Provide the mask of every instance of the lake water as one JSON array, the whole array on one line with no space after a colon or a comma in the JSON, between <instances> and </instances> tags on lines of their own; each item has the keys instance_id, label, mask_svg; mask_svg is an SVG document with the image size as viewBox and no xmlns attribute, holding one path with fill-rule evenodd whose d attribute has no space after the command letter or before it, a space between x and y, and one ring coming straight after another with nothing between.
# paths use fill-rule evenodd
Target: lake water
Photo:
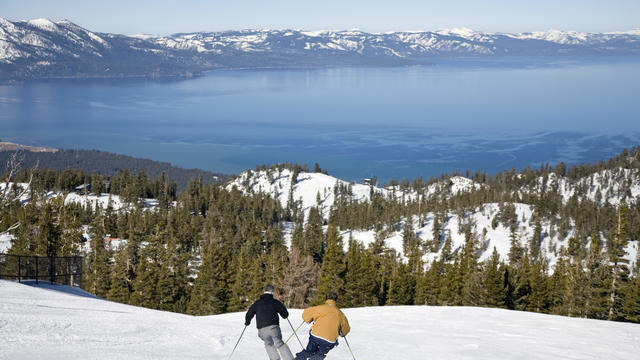
<instances>
[{"instance_id":1,"label":"lake water","mask_svg":"<svg viewBox=\"0 0 640 360\"><path fill-rule=\"evenodd\" d=\"M0 140L53 147L95 149L170 162L183 167L194 167L226 173L237 173L260 164L272 164L285 161L320 165L339 178L356 181L375 175L380 181L433 176L466 168L494 173L502 170L562 161L572 163L607 159L622 149L640 144L640 62L634 59L581 62L568 60L561 63L531 59L526 61L456 62L442 63L431 66L388 68L337 68L313 70L216 71L195 79L175 81L52 81L0 87Z\"/></svg>"}]
</instances>

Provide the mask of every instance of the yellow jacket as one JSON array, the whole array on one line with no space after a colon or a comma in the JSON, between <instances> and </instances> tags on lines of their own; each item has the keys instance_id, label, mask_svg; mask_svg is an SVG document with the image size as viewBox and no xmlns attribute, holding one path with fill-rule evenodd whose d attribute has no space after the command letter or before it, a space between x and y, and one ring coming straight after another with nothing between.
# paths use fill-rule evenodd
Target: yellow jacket
<instances>
[{"instance_id":1,"label":"yellow jacket","mask_svg":"<svg viewBox=\"0 0 640 360\"><path fill-rule=\"evenodd\" d=\"M302 317L305 322L309 323L313 320L312 332L311 330L312 335L323 339L332 343L336 341L339 335L346 336L350 330L350 326L346 317L336 305L335 300L326 300L325 304L308 308L303 311Z\"/></svg>"}]
</instances>

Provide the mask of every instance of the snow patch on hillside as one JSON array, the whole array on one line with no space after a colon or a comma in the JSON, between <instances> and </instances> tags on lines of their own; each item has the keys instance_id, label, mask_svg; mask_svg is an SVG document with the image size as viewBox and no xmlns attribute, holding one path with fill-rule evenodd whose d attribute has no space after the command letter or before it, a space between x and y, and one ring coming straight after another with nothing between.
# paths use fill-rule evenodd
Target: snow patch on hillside
<instances>
[{"instance_id":1,"label":"snow patch on hillside","mask_svg":"<svg viewBox=\"0 0 640 360\"><path fill-rule=\"evenodd\" d=\"M353 184L322 173L312 173L300 172L297 177L297 181L292 186L293 176L293 171L286 169L262 170L258 172L245 172L227 184L226 189L230 190L234 187L245 193L262 193L271 195L274 199L278 199L283 207L287 207L290 197L296 202L300 203L303 211L307 214L311 207L319 205L317 200L320 196L320 203L324 217L328 216L329 211L335 200L335 184L351 187L353 201L360 202L370 200L370 192L387 193L384 189L361 184Z\"/></svg>"},{"instance_id":2,"label":"snow patch on hillside","mask_svg":"<svg viewBox=\"0 0 640 360\"><path fill-rule=\"evenodd\" d=\"M267 194L280 201L281 205L286 208L290 198L300 203L306 215L311 207L318 206L318 196L323 215L326 219L336 199L336 185L350 189L350 199L355 202L363 202L370 201L372 193L387 198L403 198L407 201L416 200L418 195L415 191L408 189L403 190L400 186L390 186L385 188L348 182L322 173L314 173L300 172L295 183L292 188L293 171L286 169L270 169L266 170L244 172L226 185L226 189L230 191L234 187L245 193L260 193ZM428 197L441 194L456 195L462 192L467 192L480 189L484 186L469 179L459 176L454 176L447 180L434 183L428 186L423 196Z\"/></svg>"},{"instance_id":3,"label":"snow patch on hillside","mask_svg":"<svg viewBox=\"0 0 640 360\"><path fill-rule=\"evenodd\" d=\"M630 169L620 168L613 170L604 170L596 173L588 177L573 181L564 177L560 177L553 172L546 178L537 178L535 186L531 189L523 189L525 193L527 191L540 192L543 188L547 192L556 192L561 195L564 203L567 203L580 189L587 199L596 202L603 206L606 203L616 206L621 204L630 205L637 203L640 196L640 170L636 169Z\"/></svg>"},{"instance_id":4,"label":"snow patch on hillside","mask_svg":"<svg viewBox=\"0 0 640 360\"><path fill-rule=\"evenodd\" d=\"M84 206L90 206L95 209L97 207L104 209L110 205L116 211L123 209L127 209L131 208L132 204L123 201L120 196L104 193L99 195L93 194L84 195L76 193L69 193L65 198L65 204L74 203L81 204ZM139 199L142 201L144 209L153 209L158 205L158 201L155 199L150 199Z\"/></svg>"},{"instance_id":5,"label":"snow patch on hillside","mask_svg":"<svg viewBox=\"0 0 640 360\"><path fill-rule=\"evenodd\" d=\"M460 252L465 243L464 226L468 224L472 229L472 233L480 247L479 254L479 261L484 261L490 258L495 247L502 261L509 263L508 256L512 239L511 230L499 222L494 230L492 223L494 218L499 212L499 203L488 203L461 217L454 213L447 213L445 223L441 225L440 237L438 241L437 252L427 252L423 257L423 261L428 264L441 258L446 237L450 235L452 242L452 253ZM568 241L575 233L573 227L565 234L561 234L557 226L551 226L548 221L541 223L540 253L542 258L546 259L551 273L561 254L561 247L568 248ZM393 249L399 254L403 254L403 231L401 227L397 231L377 233L373 230L363 231L342 230L340 234L344 243L344 250L348 251L348 242L349 236L366 246L374 243L380 237L386 246ZM534 236L535 230L535 225L532 221L534 205L514 203L518 221L514 236L515 240L522 247L529 247ZM423 243L434 241L433 233L435 214L427 213L424 223L418 223L417 217L412 218L412 227L415 234ZM627 255L625 257L630 263L630 268L634 268L638 258L638 241L630 241L626 248Z\"/></svg>"},{"instance_id":6,"label":"snow patch on hillside","mask_svg":"<svg viewBox=\"0 0 640 360\"><path fill-rule=\"evenodd\" d=\"M262 193L270 195L286 207L290 197L289 189L293 189L292 199L300 203L306 215L311 207L317 206L319 197L323 217L327 218L335 200L336 184L351 187L351 201L360 202L370 201L372 192L387 198L392 197L409 201L417 199L418 194L410 188L403 190L398 186L382 188L350 183L322 173L299 173L297 182L291 187L293 172L287 169L279 170L248 171L228 183L226 187L229 191L234 187L245 193ZM423 260L429 263L441 257L446 236L451 236L453 252L459 251L465 243L464 226L469 224L480 248L478 260L483 261L489 258L495 248L503 261L507 262L512 237L523 247L530 247L536 227L532 220L535 209L533 205L514 203L518 223L513 235L508 227L499 222L493 228L494 218L499 214L499 203L487 203L462 216L451 212L447 214L437 244L437 251L425 253ZM606 201L614 205L636 201L640 193L640 173L636 170L621 169L614 171L608 170L597 173L590 177L573 182L565 178L558 178L553 172L546 181L539 177L534 187L523 191L539 191L544 182L547 191L559 192L566 203L580 187L586 189L586 198L596 201L598 192L602 193L602 205ZM540 242L540 255L548 261L551 272L559 258L562 247L567 248L569 239L576 235L572 221L563 234L558 224L552 225L547 221L543 221ZM345 229L340 231L347 251L349 234L356 240L368 246L378 238L399 254L403 253L402 225L397 228L380 232ZM423 194L428 199L435 196L450 196L481 189L486 186L464 177L456 176L427 186ZM428 213L421 224L416 216L410 220L414 233L424 242L433 241L434 213ZM637 260L637 241L631 241L628 246L626 259L630 260L632 268ZM289 244L293 226L285 228L285 239Z\"/></svg>"},{"instance_id":7,"label":"snow patch on hillside","mask_svg":"<svg viewBox=\"0 0 640 360\"><path fill-rule=\"evenodd\" d=\"M7 253L10 248L11 248L12 244L12 243L15 238L13 235L9 234L0 234L0 253Z\"/></svg>"},{"instance_id":8,"label":"snow patch on hillside","mask_svg":"<svg viewBox=\"0 0 640 360\"><path fill-rule=\"evenodd\" d=\"M129 208L132 204L123 201L119 195L112 195L107 193L99 194L81 194L74 192L69 193L65 195L57 192L50 191L44 194L45 199L50 199L56 197L65 196L64 204L75 203L85 206L92 206L95 210L96 206L104 209L111 205L112 208L117 211L124 208ZM14 193L19 192L25 189L28 189L29 184L25 183L9 183L9 188L8 192L9 196ZM143 208L148 209L154 209L158 204L157 199L148 199L139 199L143 204ZM23 204L31 200L31 195L30 191L26 191L19 199ZM5 183L0 183L0 196L3 194L7 184Z\"/></svg>"}]
</instances>

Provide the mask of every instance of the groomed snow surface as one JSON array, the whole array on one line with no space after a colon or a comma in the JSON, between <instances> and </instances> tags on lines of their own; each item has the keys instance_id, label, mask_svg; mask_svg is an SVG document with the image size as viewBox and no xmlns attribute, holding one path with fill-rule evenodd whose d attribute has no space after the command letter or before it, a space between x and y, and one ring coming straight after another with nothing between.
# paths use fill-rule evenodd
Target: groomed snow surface
<instances>
[{"instance_id":1,"label":"groomed snow surface","mask_svg":"<svg viewBox=\"0 0 640 360\"><path fill-rule=\"evenodd\" d=\"M244 313L199 317L151 310L98 299L77 289L65 286L41 284L37 287L3 280L0 285L0 359L228 359L243 328ZM343 309L353 327L348 339L357 360L460 359L636 359L640 351L640 325L554 316L494 309L455 307L404 306L394 307ZM268 359L258 338L254 320L245 333L232 359L239 360ZM330 352L326 359L352 359L346 344L342 343ZM291 321L295 327L301 323L301 310L291 310ZM303 325L299 332L302 342L306 345L309 326ZM283 338L289 337L292 331L288 323L282 320ZM293 353L301 349L294 336L289 343Z\"/></svg>"}]
</instances>

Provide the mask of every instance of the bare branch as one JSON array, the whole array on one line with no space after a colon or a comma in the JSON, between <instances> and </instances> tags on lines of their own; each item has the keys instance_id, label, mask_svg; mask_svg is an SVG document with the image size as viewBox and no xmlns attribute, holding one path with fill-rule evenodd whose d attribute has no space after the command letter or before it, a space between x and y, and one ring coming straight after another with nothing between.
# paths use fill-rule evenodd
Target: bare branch
<instances>
[{"instance_id":1,"label":"bare branch","mask_svg":"<svg viewBox=\"0 0 640 360\"><path fill-rule=\"evenodd\" d=\"M7 201L8 197L9 189L13 178L21 167L24 160L24 154L19 151L15 151L9 158L6 165L5 169L7 173L4 183L5 185L3 191L1 202Z\"/></svg>"},{"instance_id":2,"label":"bare branch","mask_svg":"<svg viewBox=\"0 0 640 360\"><path fill-rule=\"evenodd\" d=\"M22 189L22 191L14 198L19 200L21 198L29 191L30 191L33 178L35 171L39 165L39 161L38 161L31 170L30 173L30 177L28 183Z\"/></svg>"},{"instance_id":3,"label":"bare branch","mask_svg":"<svg viewBox=\"0 0 640 360\"><path fill-rule=\"evenodd\" d=\"M0 231L0 235L4 235L8 234L12 231L20 227L20 222L18 222L12 225L7 229L3 231Z\"/></svg>"},{"instance_id":4,"label":"bare branch","mask_svg":"<svg viewBox=\"0 0 640 360\"><path fill-rule=\"evenodd\" d=\"M17 189L16 185L13 181L15 177L21 169L24 162L25 156L23 151L19 149L12 154L7 161L6 168L5 167L6 175L4 182L4 187L0 196L0 209L3 209L15 201L19 201L25 194L30 191L35 171L40 163L38 161L30 171L30 177L28 183L21 187L21 189L14 194L10 192L15 188ZM16 229L20 226L20 222L18 222L5 229L0 231L0 235L6 234Z\"/></svg>"}]
</instances>

